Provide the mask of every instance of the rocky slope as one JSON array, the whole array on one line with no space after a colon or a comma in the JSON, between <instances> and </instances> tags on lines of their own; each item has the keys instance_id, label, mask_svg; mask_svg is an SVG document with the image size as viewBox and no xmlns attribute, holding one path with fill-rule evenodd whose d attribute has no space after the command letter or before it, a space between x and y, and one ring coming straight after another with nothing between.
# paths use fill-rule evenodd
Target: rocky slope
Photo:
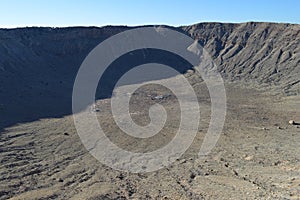
<instances>
[{"instance_id":1,"label":"rocky slope","mask_svg":"<svg viewBox=\"0 0 300 200\"><path fill-rule=\"evenodd\" d=\"M198 39L201 44L206 48L215 59L215 62L219 65L219 69L225 78L232 80L242 80L253 81L262 84L277 86L285 93L292 94L299 93L299 86L300 80L299 78L300 70L299 66L300 62L300 25L267 23L259 23L249 22L251 23L233 24L209 23L202 23L182 28L186 31L194 38Z\"/></svg>"},{"instance_id":2,"label":"rocky slope","mask_svg":"<svg viewBox=\"0 0 300 200\"><path fill-rule=\"evenodd\" d=\"M299 78L299 35L300 25L261 23L228 24L212 23L202 23L176 29L191 35L210 52L226 82L227 108L226 119L222 134L216 146L207 157L201 158L197 156L211 120L210 98L205 83L199 82L198 75L191 70L184 75L191 81L198 96L201 112L200 127L193 143L185 154L171 165L155 172L135 174L117 171L100 163L85 149L76 130L71 112L71 98L73 83L78 69L85 56L100 42L114 34L130 29L130 27L110 27L36 28L0 29L0 199L200 199L300 199L300 152L299 143L300 139ZM166 90L147 85L132 96L134 114L133 118L139 124L144 125L148 118L148 107L154 103L160 103L170 114L162 132L149 140L141 140L126 136L117 126L112 118L109 99L100 99L95 106L101 111L95 112L104 130L111 141L127 151L144 152L159 148L171 141L178 127L178 120L176 98L152 99L152 95L165 94ZM130 64L147 60L152 54L137 52L133 60L127 59L120 61L118 65ZM174 60L172 64L176 64L184 71L186 66ZM294 119L297 124L287 124L290 119ZM240 87L246 85L253 88ZM156 58L165 56L161 54Z\"/></svg>"},{"instance_id":3,"label":"rocky slope","mask_svg":"<svg viewBox=\"0 0 300 200\"><path fill-rule=\"evenodd\" d=\"M0 128L20 122L29 121L47 117L59 117L71 113L71 96L73 84L78 68L91 49L105 39L117 33L131 28L129 27L117 27L110 26L101 28L93 27L49 28L32 28L0 29L0 108L1 116ZM300 25L288 24L260 23L249 22L240 24L202 23L184 27L177 27L178 30L183 31L195 38L207 49L218 65L223 77L227 80L248 82L256 86L270 86L280 92L290 95L299 94L300 90L300 81L299 77L300 71Z\"/></svg>"}]
</instances>

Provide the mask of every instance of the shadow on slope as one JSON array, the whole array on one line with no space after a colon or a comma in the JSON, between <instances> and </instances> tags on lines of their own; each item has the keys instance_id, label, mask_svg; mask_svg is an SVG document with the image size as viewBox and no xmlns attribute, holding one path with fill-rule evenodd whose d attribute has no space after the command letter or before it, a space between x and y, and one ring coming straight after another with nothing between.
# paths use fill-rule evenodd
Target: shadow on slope
<instances>
[{"instance_id":1,"label":"shadow on slope","mask_svg":"<svg viewBox=\"0 0 300 200\"><path fill-rule=\"evenodd\" d=\"M57 118L72 114L72 96L73 84L78 70L84 56L82 56L73 61L71 66L68 62L68 70L64 70L64 66L54 66L52 69L48 67L36 67L33 73L28 72L28 67L24 67L21 71L20 69L13 75L3 77L2 82L5 84L0 93L1 105L1 115L0 130L15 124L34 121L44 118ZM97 99L110 98L112 94L115 85L122 75L133 68L140 65L148 63L160 63L171 67L181 73L185 72L192 67L186 60L172 53L166 51L154 49L141 49L126 54L120 57L111 64L100 79L95 97ZM154 77L149 76L148 79L140 80L136 80L132 79L128 84L138 83L142 81L148 81L171 77L176 74L162 74ZM83 109L89 105L84 105Z\"/></svg>"}]
</instances>

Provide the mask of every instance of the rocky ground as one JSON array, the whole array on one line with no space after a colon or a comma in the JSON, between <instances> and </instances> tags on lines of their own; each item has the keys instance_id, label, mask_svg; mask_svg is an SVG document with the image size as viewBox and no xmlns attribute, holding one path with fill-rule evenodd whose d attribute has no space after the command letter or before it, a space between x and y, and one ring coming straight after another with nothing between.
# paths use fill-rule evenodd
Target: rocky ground
<instances>
[{"instance_id":1,"label":"rocky ground","mask_svg":"<svg viewBox=\"0 0 300 200\"><path fill-rule=\"evenodd\" d=\"M0 170L0 199L146 199L300 199L300 163L299 156L300 126L287 124L290 119L300 122L300 96L294 96L287 97L275 95L266 91L259 91L231 83L226 84L228 103L227 116L223 132L215 148L207 157L201 159L197 156L201 143L206 132L210 116L210 101L204 84L200 83L194 86L199 95L201 110L201 124L197 135L193 143L186 153L178 160L168 167L155 172L134 174L126 172L116 171L102 164L89 154L82 144L75 130L72 116L67 116L60 118L47 118L33 122L20 124L7 128L1 133L0 154L1 163ZM131 140L119 134L110 116L109 105L109 99L97 101L97 107L101 110L97 114L103 125L113 142L124 148L135 151L148 151L163 145L172 138L172 128L176 120L171 120L168 128L157 136L150 142ZM147 116L143 109L154 100L148 95L162 93L162 90L149 87L142 88L134 97L132 101L139 101L134 109L140 109L141 113L137 120ZM171 97L157 101L168 109L176 106L176 100Z\"/></svg>"},{"instance_id":2,"label":"rocky ground","mask_svg":"<svg viewBox=\"0 0 300 200\"><path fill-rule=\"evenodd\" d=\"M92 27L0 29L0 199L194 199L300 199L300 124L300 82L299 78L300 48L300 25L250 22L238 24L202 23L189 26L171 28L191 36L209 52L226 83L227 105L227 115L222 134L216 146L208 156L201 158L197 156L204 137L207 131L211 115L209 94L205 85L196 74L182 65L181 72L188 72L184 75L190 80L198 96L201 112L200 127L193 143L183 156L171 165L158 171L138 174L113 170L97 161L84 147L76 131L72 115L72 91L75 78L82 61L95 46L112 35L134 28L122 26ZM136 124L145 125L149 122L148 108L155 103L163 105L168 112L168 119L163 130L158 134L148 139L134 139L121 132L113 121L110 108L110 99L106 96L100 96L95 108L90 110L96 114L109 139L123 149L136 152L145 152L152 151L167 144L173 138L178 126L178 101L168 90L151 85L147 85L136 92L132 97L131 115ZM160 53L156 56L143 49L127 56L123 62L116 62L113 67L121 67L125 64L148 63L151 59L164 61L165 56ZM168 64L181 67L180 61L170 59ZM288 120L294 120L296 124L290 125Z\"/></svg>"}]
</instances>

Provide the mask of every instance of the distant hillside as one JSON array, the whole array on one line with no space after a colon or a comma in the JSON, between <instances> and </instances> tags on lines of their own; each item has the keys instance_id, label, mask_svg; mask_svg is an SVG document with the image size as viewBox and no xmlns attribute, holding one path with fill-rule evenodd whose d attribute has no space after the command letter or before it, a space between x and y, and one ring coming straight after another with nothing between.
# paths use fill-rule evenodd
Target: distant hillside
<instances>
[{"instance_id":1,"label":"distant hillside","mask_svg":"<svg viewBox=\"0 0 300 200\"><path fill-rule=\"evenodd\" d=\"M264 23L248 22L250 23L234 24L208 23L203 23L181 28L190 34L194 38L198 39L200 43L208 50L213 57L215 61L219 66L219 71L222 72L224 78L231 80L250 80L262 84L275 86L287 94L300 94L300 25L268 23Z\"/></svg>"},{"instance_id":2,"label":"distant hillside","mask_svg":"<svg viewBox=\"0 0 300 200\"><path fill-rule=\"evenodd\" d=\"M110 26L101 28L95 27L46 28L32 28L0 29L0 128L19 122L35 120L44 117L58 117L71 113L71 98L73 83L78 69L86 55L100 42L117 33L130 29L130 27L119 27ZM190 26L175 28L188 34L199 41L209 52L219 66L219 70L224 78L229 81L245 81L254 82L258 85L271 86L280 92L291 95L300 94L300 25L250 22L239 24L203 23Z\"/></svg>"}]
</instances>

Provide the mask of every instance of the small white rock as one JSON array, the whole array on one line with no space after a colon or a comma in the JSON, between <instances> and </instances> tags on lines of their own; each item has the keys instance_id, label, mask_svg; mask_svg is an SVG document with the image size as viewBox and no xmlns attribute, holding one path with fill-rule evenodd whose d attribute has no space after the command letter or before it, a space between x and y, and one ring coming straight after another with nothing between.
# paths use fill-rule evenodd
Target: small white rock
<instances>
[{"instance_id":1,"label":"small white rock","mask_svg":"<svg viewBox=\"0 0 300 200\"><path fill-rule=\"evenodd\" d=\"M294 125L295 123L295 121L293 120L289 120L289 124Z\"/></svg>"},{"instance_id":2,"label":"small white rock","mask_svg":"<svg viewBox=\"0 0 300 200\"><path fill-rule=\"evenodd\" d=\"M244 158L244 159L248 161L253 160L254 156L248 156Z\"/></svg>"}]
</instances>

